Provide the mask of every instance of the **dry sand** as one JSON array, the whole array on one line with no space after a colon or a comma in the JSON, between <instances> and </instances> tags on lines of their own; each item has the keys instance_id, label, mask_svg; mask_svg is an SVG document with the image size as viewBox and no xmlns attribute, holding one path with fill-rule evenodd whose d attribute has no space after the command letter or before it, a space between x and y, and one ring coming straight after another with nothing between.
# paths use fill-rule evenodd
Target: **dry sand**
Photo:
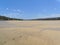
<instances>
[{"instance_id":1,"label":"dry sand","mask_svg":"<svg viewBox=\"0 0 60 45\"><path fill-rule=\"evenodd\" d=\"M0 21L0 45L60 45L60 21Z\"/></svg>"}]
</instances>

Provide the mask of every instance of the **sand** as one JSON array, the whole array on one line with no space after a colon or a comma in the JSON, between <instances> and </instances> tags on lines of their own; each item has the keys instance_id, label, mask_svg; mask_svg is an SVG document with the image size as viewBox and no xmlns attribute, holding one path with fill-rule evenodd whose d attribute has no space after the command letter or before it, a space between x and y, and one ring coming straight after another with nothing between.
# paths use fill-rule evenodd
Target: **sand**
<instances>
[{"instance_id":1,"label":"sand","mask_svg":"<svg viewBox=\"0 0 60 45\"><path fill-rule=\"evenodd\" d=\"M0 45L60 45L60 21L0 21Z\"/></svg>"}]
</instances>

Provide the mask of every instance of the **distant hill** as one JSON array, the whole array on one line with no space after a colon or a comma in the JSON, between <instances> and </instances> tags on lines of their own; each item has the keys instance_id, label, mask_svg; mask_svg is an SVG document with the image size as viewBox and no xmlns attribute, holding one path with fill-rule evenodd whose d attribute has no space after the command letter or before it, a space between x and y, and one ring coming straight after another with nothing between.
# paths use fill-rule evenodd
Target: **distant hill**
<instances>
[{"instance_id":1,"label":"distant hill","mask_svg":"<svg viewBox=\"0 0 60 45\"><path fill-rule=\"evenodd\" d=\"M60 20L60 17L54 17L52 18L44 18L34 19L30 19L33 20Z\"/></svg>"},{"instance_id":2,"label":"distant hill","mask_svg":"<svg viewBox=\"0 0 60 45\"><path fill-rule=\"evenodd\" d=\"M0 16L0 20L24 20L22 19L12 18L4 16Z\"/></svg>"},{"instance_id":3,"label":"distant hill","mask_svg":"<svg viewBox=\"0 0 60 45\"><path fill-rule=\"evenodd\" d=\"M44 18L32 19L25 19L28 20L60 20L60 17L54 17L52 18ZM0 20L25 20L23 19L12 18L4 16L1 16L0 14Z\"/></svg>"}]
</instances>

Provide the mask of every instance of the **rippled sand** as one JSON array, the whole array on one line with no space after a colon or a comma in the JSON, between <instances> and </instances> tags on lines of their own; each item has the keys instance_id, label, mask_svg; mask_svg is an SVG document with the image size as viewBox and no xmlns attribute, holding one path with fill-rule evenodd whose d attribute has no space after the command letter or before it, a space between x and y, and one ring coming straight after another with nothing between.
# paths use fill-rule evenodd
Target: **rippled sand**
<instances>
[{"instance_id":1,"label":"rippled sand","mask_svg":"<svg viewBox=\"0 0 60 45\"><path fill-rule=\"evenodd\" d=\"M60 21L0 21L0 45L60 45Z\"/></svg>"}]
</instances>

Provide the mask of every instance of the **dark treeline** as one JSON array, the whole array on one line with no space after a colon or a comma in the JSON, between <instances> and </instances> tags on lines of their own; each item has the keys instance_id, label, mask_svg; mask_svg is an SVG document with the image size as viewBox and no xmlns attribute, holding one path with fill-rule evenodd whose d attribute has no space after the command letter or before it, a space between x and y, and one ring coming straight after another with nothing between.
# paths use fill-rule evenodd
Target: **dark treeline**
<instances>
[{"instance_id":1,"label":"dark treeline","mask_svg":"<svg viewBox=\"0 0 60 45\"><path fill-rule=\"evenodd\" d=\"M0 16L0 20L24 20L22 19L12 18L4 16Z\"/></svg>"},{"instance_id":2,"label":"dark treeline","mask_svg":"<svg viewBox=\"0 0 60 45\"><path fill-rule=\"evenodd\" d=\"M33 20L60 20L60 17L56 17L54 18L46 18L34 19L30 19Z\"/></svg>"},{"instance_id":3,"label":"dark treeline","mask_svg":"<svg viewBox=\"0 0 60 45\"><path fill-rule=\"evenodd\" d=\"M45 18L33 19L25 19L28 20L60 20L60 17L56 17L54 18ZM4 16L1 16L0 14L0 20L25 20L23 19L12 18Z\"/></svg>"}]
</instances>

